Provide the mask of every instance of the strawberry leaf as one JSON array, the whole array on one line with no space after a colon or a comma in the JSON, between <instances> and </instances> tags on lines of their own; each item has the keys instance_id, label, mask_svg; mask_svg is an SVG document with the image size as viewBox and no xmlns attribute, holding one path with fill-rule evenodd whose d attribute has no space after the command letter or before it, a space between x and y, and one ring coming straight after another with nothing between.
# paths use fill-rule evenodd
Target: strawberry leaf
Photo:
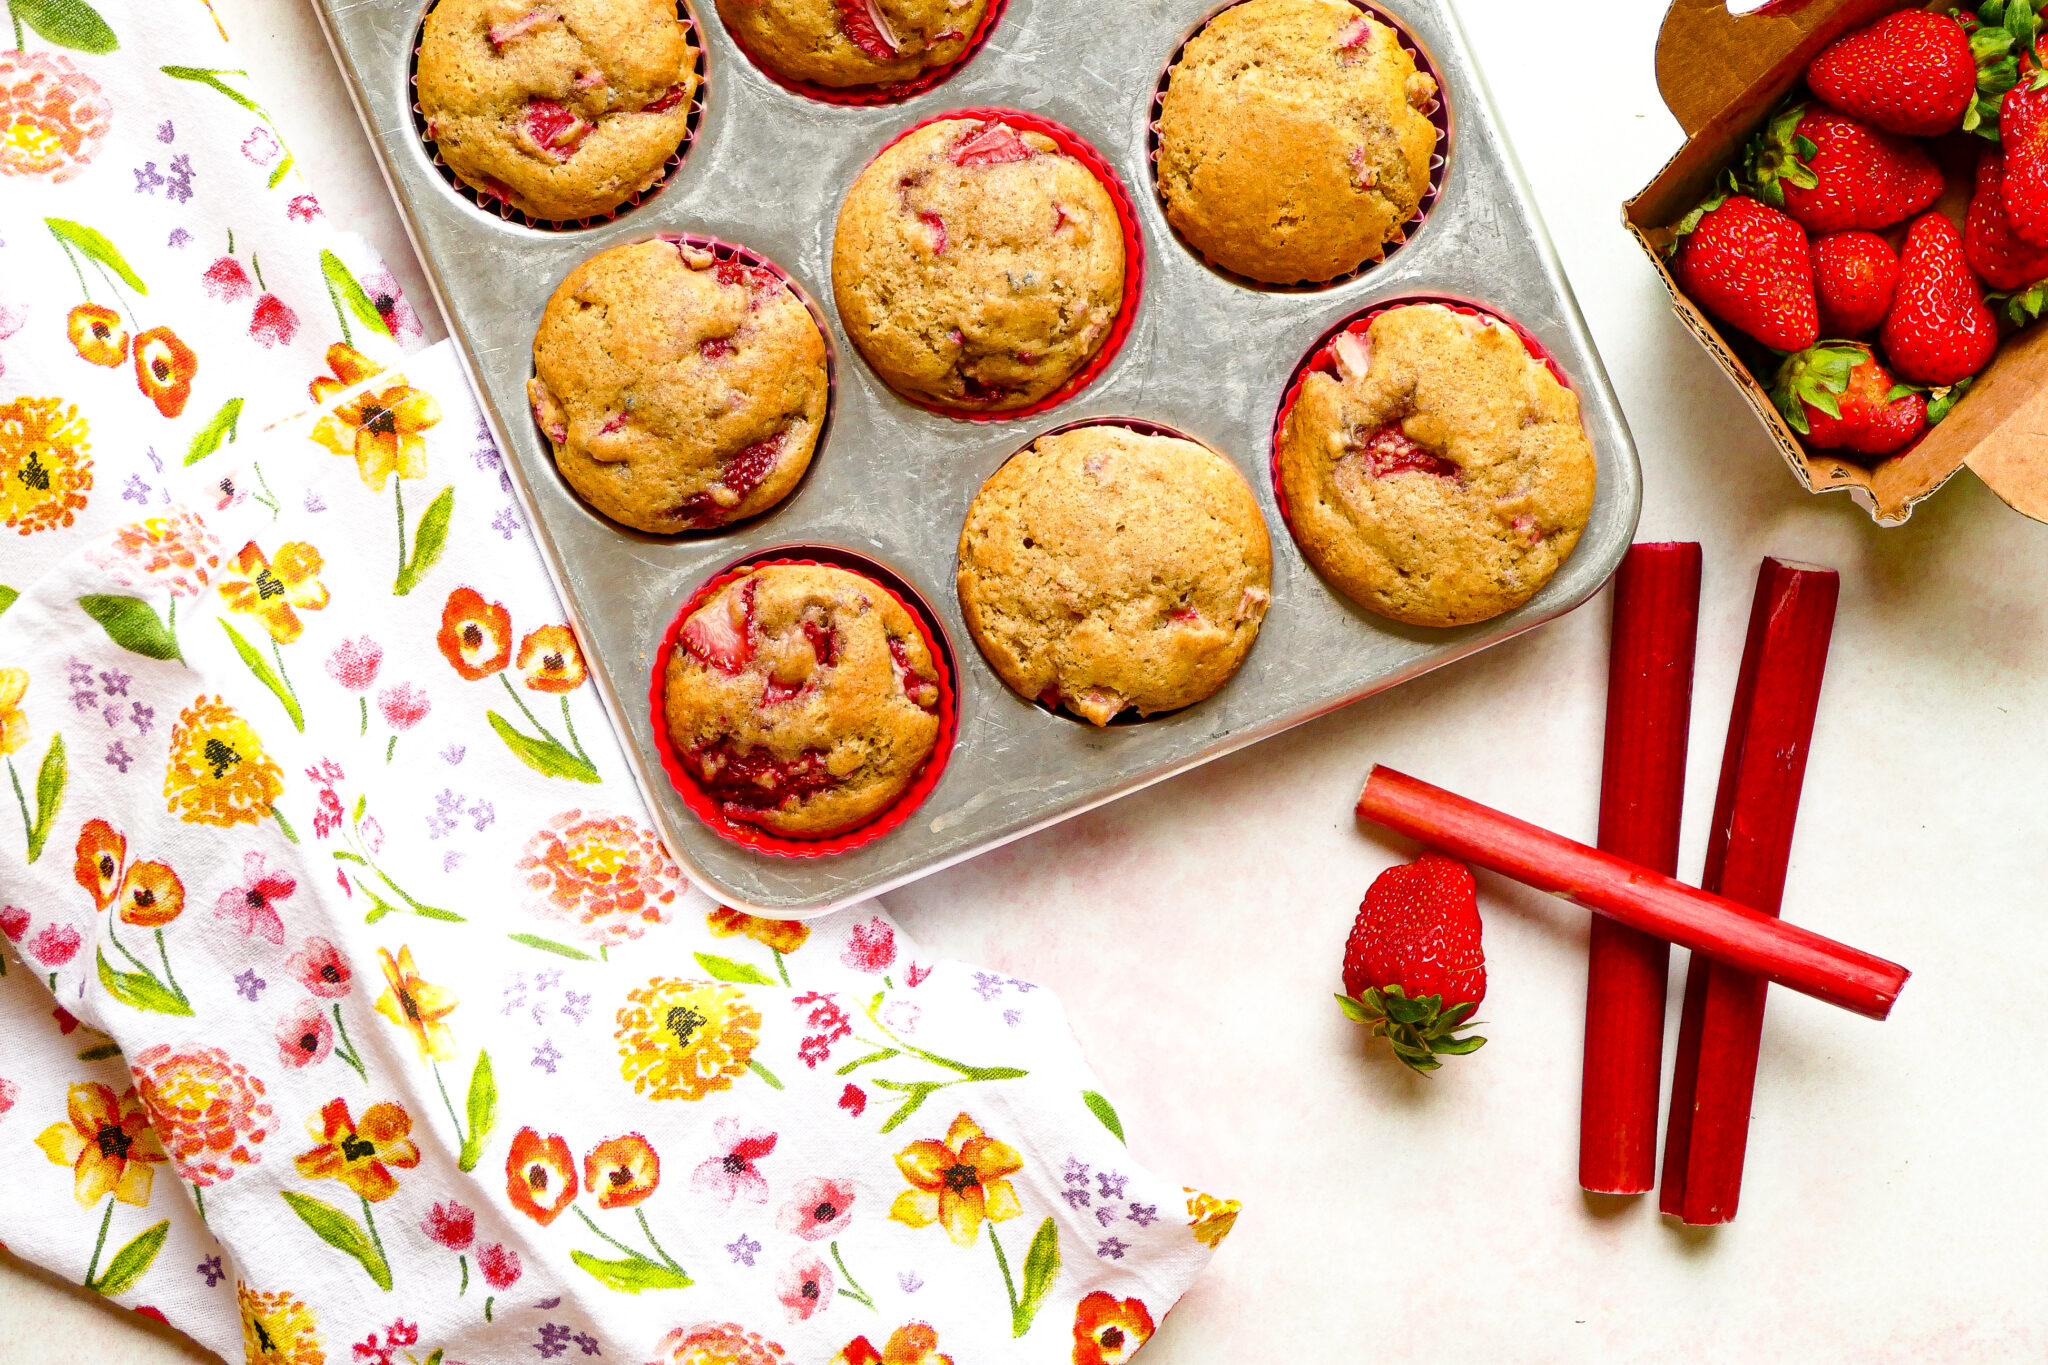
<instances>
[{"instance_id":1,"label":"strawberry leaf","mask_svg":"<svg viewBox=\"0 0 2048 1365\"><path fill-rule=\"evenodd\" d=\"M1928 397L1927 418L1930 425L1938 423L1945 418L1964 395L1974 381L1975 376L1969 376L1953 385L1931 390Z\"/></svg>"}]
</instances>

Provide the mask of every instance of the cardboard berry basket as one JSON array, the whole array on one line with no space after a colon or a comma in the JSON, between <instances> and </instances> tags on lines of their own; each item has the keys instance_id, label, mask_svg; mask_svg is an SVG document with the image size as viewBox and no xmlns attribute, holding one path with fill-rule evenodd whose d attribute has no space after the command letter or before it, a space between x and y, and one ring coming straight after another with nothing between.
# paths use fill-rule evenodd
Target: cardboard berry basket
<instances>
[{"instance_id":1,"label":"cardboard berry basket","mask_svg":"<svg viewBox=\"0 0 2048 1365\"><path fill-rule=\"evenodd\" d=\"M1944 420L1908 448L1869 466L1804 448L1769 398L1768 352L1742 334L1715 321L1683 294L1664 256L1680 219L1703 199L1784 97L1799 86L1809 60L1834 39L1896 10L1915 7L1903 0L1783 0L1747 15L1730 15L1724 0L1672 0L1656 49L1659 92L1688 136L1685 144L1644 189L1624 205L1624 221L1663 279L1680 317L1745 395L1796 477L1810 492L1849 491L1880 525L1901 525L1915 506L1966 465L2012 507L2035 520L2048 520L2048 328L2036 325L2006 337L1994 358ZM1949 190L1937 207L1960 221L1975 155L1958 133L1955 146L1937 149L1949 178Z\"/></svg>"}]
</instances>

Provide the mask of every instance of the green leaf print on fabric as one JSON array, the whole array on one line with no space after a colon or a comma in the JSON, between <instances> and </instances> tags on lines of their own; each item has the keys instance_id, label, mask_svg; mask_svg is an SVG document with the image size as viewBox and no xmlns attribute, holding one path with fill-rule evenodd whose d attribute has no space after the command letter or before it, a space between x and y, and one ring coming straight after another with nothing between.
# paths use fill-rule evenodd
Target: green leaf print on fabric
<instances>
[{"instance_id":1,"label":"green leaf print on fabric","mask_svg":"<svg viewBox=\"0 0 2048 1365\"><path fill-rule=\"evenodd\" d=\"M551 738L537 739L521 732L494 711L486 711L486 719L513 754L532 769L545 775L594 784L602 780L595 768L588 760L573 753Z\"/></svg>"},{"instance_id":2,"label":"green leaf print on fabric","mask_svg":"<svg viewBox=\"0 0 2048 1365\"><path fill-rule=\"evenodd\" d=\"M718 980L740 984L774 986L778 983L759 969L750 964L711 954L699 952L694 954L696 960L706 973Z\"/></svg>"},{"instance_id":3,"label":"green leaf print on fabric","mask_svg":"<svg viewBox=\"0 0 2048 1365\"><path fill-rule=\"evenodd\" d=\"M636 1294L649 1290L686 1288L694 1283L688 1275L679 1270L644 1257L601 1259L581 1250L572 1250L570 1254L573 1262L607 1288L623 1293Z\"/></svg>"},{"instance_id":4,"label":"green leaf print on fabric","mask_svg":"<svg viewBox=\"0 0 2048 1365\"><path fill-rule=\"evenodd\" d=\"M532 948L580 961L597 961L596 956L569 945L529 933L515 933L507 936L513 941Z\"/></svg>"},{"instance_id":5,"label":"green leaf print on fabric","mask_svg":"<svg viewBox=\"0 0 2048 1365\"><path fill-rule=\"evenodd\" d=\"M1040 1305L1056 1279L1061 1267L1057 1229L1054 1220L1048 1216L1040 1226L1028 1250L1023 1267L1022 1287L1012 1306L1013 1337L1023 1337L1030 1328Z\"/></svg>"},{"instance_id":6,"label":"green leaf print on fabric","mask_svg":"<svg viewBox=\"0 0 2048 1365\"><path fill-rule=\"evenodd\" d=\"M158 615L145 599L127 595L93 594L77 598L77 605L102 627L110 638L123 648L146 657L164 661L184 661L172 625Z\"/></svg>"},{"instance_id":7,"label":"green leaf print on fabric","mask_svg":"<svg viewBox=\"0 0 2048 1365\"><path fill-rule=\"evenodd\" d=\"M0 585L0 614L4 614L8 608L19 598L19 591L6 585Z\"/></svg>"},{"instance_id":8,"label":"green leaf print on fabric","mask_svg":"<svg viewBox=\"0 0 2048 1365\"><path fill-rule=\"evenodd\" d=\"M1127 1142L1118 1114L1109 1100L1098 1092L1090 1090L1082 1092L1083 1101L1092 1114L1121 1142Z\"/></svg>"},{"instance_id":9,"label":"green leaf print on fabric","mask_svg":"<svg viewBox=\"0 0 2048 1365\"><path fill-rule=\"evenodd\" d=\"M68 781L68 764L62 734L53 734L39 768L35 785L35 813L31 818L12 759L8 760L9 771L23 819L26 839L26 862L33 863L39 858L61 808Z\"/></svg>"},{"instance_id":10,"label":"green leaf print on fabric","mask_svg":"<svg viewBox=\"0 0 2048 1365\"><path fill-rule=\"evenodd\" d=\"M462 1142L458 1164L460 1170L467 1172L474 1169L481 1157L489 1134L495 1125L498 1094L488 1052L480 1050L472 1072L466 1102L469 1130Z\"/></svg>"},{"instance_id":11,"label":"green leaf print on fabric","mask_svg":"<svg viewBox=\"0 0 2048 1365\"><path fill-rule=\"evenodd\" d=\"M262 114L262 109L255 101L235 90L219 78L224 75L246 75L245 71L238 69L210 69L172 65L159 68L164 74L176 79L204 84L216 90L245 109Z\"/></svg>"},{"instance_id":12,"label":"green leaf print on fabric","mask_svg":"<svg viewBox=\"0 0 2048 1365\"><path fill-rule=\"evenodd\" d=\"M391 334L383 318L367 294L338 256L331 249L321 251L321 268L330 296L342 325L345 341L352 343L352 336L348 324L348 314L352 314L369 329L388 338Z\"/></svg>"},{"instance_id":13,"label":"green leaf print on fabric","mask_svg":"<svg viewBox=\"0 0 2048 1365\"><path fill-rule=\"evenodd\" d=\"M299 732L304 734L305 724L300 704L281 676L252 644L247 641L224 617L220 621L238 655L256 678L276 697Z\"/></svg>"},{"instance_id":14,"label":"green leaf print on fabric","mask_svg":"<svg viewBox=\"0 0 2048 1365\"><path fill-rule=\"evenodd\" d=\"M148 1271L167 1237L171 1222L167 1219L141 1232L118 1250L104 1271L86 1285L106 1297L114 1297L126 1292Z\"/></svg>"},{"instance_id":15,"label":"green leaf print on fabric","mask_svg":"<svg viewBox=\"0 0 2048 1365\"><path fill-rule=\"evenodd\" d=\"M183 461L188 467L218 450L225 444L238 438L238 422L245 401L236 397L228 400L209 422L194 437Z\"/></svg>"},{"instance_id":16,"label":"green leaf print on fabric","mask_svg":"<svg viewBox=\"0 0 2048 1365\"><path fill-rule=\"evenodd\" d=\"M116 1000L138 1010L177 1016L191 1016L193 1011L189 1002L181 991L158 980L154 975L142 970L130 972L113 969L102 948L98 953L98 979L103 988Z\"/></svg>"},{"instance_id":17,"label":"green leaf print on fabric","mask_svg":"<svg viewBox=\"0 0 2048 1365\"><path fill-rule=\"evenodd\" d=\"M100 14L84 0L8 0L8 8L15 22L25 25L47 41L74 50L100 55L115 51L119 45L116 35Z\"/></svg>"},{"instance_id":18,"label":"green leaf print on fabric","mask_svg":"<svg viewBox=\"0 0 2048 1365\"><path fill-rule=\"evenodd\" d=\"M446 544L454 503L454 487L450 484L434 499L420 519L409 558L404 559L393 587L393 595L406 596L412 591L439 560ZM399 510L401 546L404 534L402 502Z\"/></svg>"},{"instance_id":19,"label":"green leaf print on fabric","mask_svg":"<svg viewBox=\"0 0 2048 1365\"><path fill-rule=\"evenodd\" d=\"M356 1260L379 1287L388 1292L392 1289L392 1274L384 1253L374 1234L349 1214L329 1203L294 1191L281 1191L280 1196L299 1218L324 1242Z\"/></svg>"},{"instance_id":20,"label":"green leaf print on fabric","mask_svg":"<svg viewBox=\"0 0 2048 1365\"><path fill-rule=\"evenodd\" d=\"M45 218L46 225L63 246L76 249L95 262L112 271L137 294L148 295L147 287L108 238L95 229L73 221L56 218ZM18 10L19 0L15 0Z\"/></svg>"}]
</instances>

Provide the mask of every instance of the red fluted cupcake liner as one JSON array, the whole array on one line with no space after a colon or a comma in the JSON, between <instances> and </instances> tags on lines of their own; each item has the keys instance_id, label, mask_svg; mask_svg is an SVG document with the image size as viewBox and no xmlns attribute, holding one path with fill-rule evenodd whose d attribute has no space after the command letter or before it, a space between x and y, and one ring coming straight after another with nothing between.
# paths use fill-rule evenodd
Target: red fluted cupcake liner
<instances>
[{"instance_id":1,"label":"red fluted cupcake liner","mask_svg":"<svg viewBox=\"0 0 2048 1365\"><path fill-rule=\"evenodd\" d=\"M713 831L729 841L768 855L797 858L829 856L867 845L903 824L936 786L950 758L958 730L958 705L953 658L949 641L920 593L893 571L862 555L829 545L796 545L768 551L726 567L697 589L669 623L657 651L650 684L651 727L663 771L686 806ZM855 573L903 606L916 625L934 661L939 691L939 731L933 750L904 792L888 807L869 820L838 833L812 838L799 838L771 833L729 812L727 805L704 790L683 764L668 735L664 707L666 674L683 623L722 588L750 571L777 565L836 567Z\"/></svg>"},{"instance_id":2,"label":"red fluted cupcake liner","mask_svg":"<svg viewBox=\"0 0 2048 1365\"><path fill-rule=\"evenodd\" d=\"M945 83L977 54L1007 7L1007 0L993 0L958 58L930 69L907 81L885 84L834 87L795 79L779 74L756 56L728 24L726 33L746 60L769 81L787 91L826 104L847 107L869 107L902 102Z\"/></svg>"},{"instance_id":3,"label":"red fluted cupcake liner","mask_svg":"<svg viewBox=\"0 0 2048 1365\"><path fill-rule=\"evenodd\" d=\"M1353 270L1329 280L1278 284L1245 277L1210 260L1167 221L1176 239L1209 270L1243 287L1266 292L1318 292L1348 283L1373 270L1412 236L1429 214L1442 193L1452 126L1442 75L1407 27L1394 16L1361 0L1347 0L1362 12L1392 29L1420 72L1436 82L1438 95L1424 112L1437 130L1437 143L1430 162L1430 183L1414 215L1391 236L1379 254ZM1180 61L1188 43L1221 13L1247 0L1230 0L1212 10L1183 37L1166 59L1156 83L1148 114L1147 155L1155 197L1164 215L1167 205L1158 177L1161 111L1174 66Z\"/></svg>"},{"instance_id":4,"label":"red fluted cupcake liner","mask_svg":"<svg viewBox=\"0 0 2048 1365\"><path fill-rule=\"evenodd\" d=\"M665 232L653 238L709 252L718 263L736 263L766 271L778 278L808 312L824 344L827 381L826 408L804 477L783 498L752 516L713 527L674 532L675 537L707 537L757 523L781 510L796 496L810 476L809 471L824 454L837 401L837 355L832 331L820 306L803 286L775 261L748 248L713 237L698 234ZM588 504L564 478L563 487L587 508ZM553 444L553 437L543 429L542 435ZM590 507L593 515L605 515Z\"/></svg>"},{"instance_id":5,"label":"red fluted cupcake liner","mask_svg":"<svg viewBox=\"0 0 2048 1365\"><path fill-rule=\"evenodd\" d=\"M496 214L500 219L542 231L571 231L610 223L655 195L679 171L700 133L705 107L708 76L706 48L702 36L704 31L687 0L677 0L677 18L687 26L695 54L695 84L684 137L668 158L657 178L607 213L571 220L546 220L533 217L514 207L507 197L489 188L473 185L461 178L441 157L419 103L417 77L419 50L423 37L426 12L422 14L408 66L411 112L417 135L433 167L457 193L484 212Z\"/></svg>"},{"instance_id":6,"label":"red fluted cupcake liner","mask_svg":"<svg viewBox=\"0 0 2048 1365\"><path fill-rule=\"evenodd\" d=\"M1291 374L1270 431L1269 473L1279 511L1292 537L1293 530L1285 492L1280 476L1279 451L1282 432L1310 373L1336 373L1335 344L1343 334L1365 334L1374 318L1394 309L1414 305L1435 304L1461 314L1500 324L1513 331L1531 357L1541 362L1564 387L1574 389L1569 378L1543 345L1516 320L1498 311L1458 297L1443 295L1412 295L1376 303L1331 327L1304 355Z\"/></svg>"},{"instance_id":7,"label":"red fluted cupcake liner","mask_svg":"<svg viewBox=\"0 0 2048 1365\"><path fill-rule=\"evenodd\" d=\"M1044 413L1077 395L1109 366L1129 335L1142 296L1145 268L1144 249L1132 200L1118 173L1091 145L1064 126L1043 117L1007 108L979 107L948 111L930 116L902 130L874 154L876 158L919 129L946 120L998 121L1016 130L1037 132L1050 138L1063 153L1081 162L1100 182L1113 200L1121 227L1126 256L1125 282L1118 312L1103 343L1089 361L1054 392L1027 407L993 412L955 408L889 390L902 400L930 412L960 420L982 423L1013 420Z\"/></svg>"}]
</instances>

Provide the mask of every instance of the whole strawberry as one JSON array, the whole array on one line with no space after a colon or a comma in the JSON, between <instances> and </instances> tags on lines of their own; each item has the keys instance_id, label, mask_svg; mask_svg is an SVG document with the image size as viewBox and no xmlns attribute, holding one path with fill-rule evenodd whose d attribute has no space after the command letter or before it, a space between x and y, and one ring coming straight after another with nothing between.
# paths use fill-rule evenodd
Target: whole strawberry
<instances>
[{"instance_id":1,"label":"whole strawberry","mask_svg":"<svg viewBox=\"0 0 2048 1365\"><path fill-rule=\"evenodd\" d=\"M1793 219L1751 197L1737 194L1711 197L1679 223L1671 270L1685 293L1709 313L1778 351L1798 351L1812 345L1818 337L1817 308L1807 236Z\"/></svg>"},{"instance_id":2,"label":"whole strawberry","mask_svg":"<svg viewBox=\"0 0 2048 1365\"><path fill-rule=\"evenodd\" d=\"M1482 933L1473 875L1462 863L1429 851L1413 863L1389 868L1370 885L1347 941L1343 964L1344 994L1337 997L1348 1018L1373 1024L1373 1035L1386 1037L1403 1063L1420 1073L1439 1068L1438 1055L1463 1055L1483 1045L1484 1037L1454 1035L1484 998L1486 986Z\"/></svg>"},{"instance_id":3,"label":"whole strawberry","mask_svg":"<svg viewBox=\"0 0 2048 1365\"><path fill-rule=\"evenodd\" d=\"M1968 34L1955 18L1921 9L1903 9L1833 41L1814 58L1807 70L1807 83L1814 93L1838 108L1896 134L1936 136L1959 129L1978 89L1977 63Z\"/></svg>"},{"instance_id":4,"label":"whole strawberry","mask_svg":"<svg viewBox=\"0 0 2048 1365\"><path fill-rule=\"evenodd\" d=\"M2021 63L2018 81L2004 96L2000 108L1998 126L2003 157L2001 191L2008 228L2021 242L2048 248L2048 75L2029 57Z\"/></svg>"},{"instance_id":5,"label":"whole strawberry","mask_svg":"<svg viewBox=\"0 0 2048 1365\"><path fill-rule=\"evenodd\" d=\"M1966 261L1983 281L1998 290L2021 290L2048 277L2048 248L2036 247L2021 240L2012 233L2006 217L2003 190L2003 153L1992 148L1981 152L1963 233L1963 248Z\"/></svg>"},{"instance_id":6,"label":"whole strawberry","mask_svg":"<svg viewBox=\"0 0 2048 1365\"><path fill-rule=\"evenodd\" d=\"M1786 358L1771 387L1773 400L1794 430L1802 434L1812 448L1876 456L1893 454L1919 436L1929 425L1927 395L1909 386L1899 386L1867 346L1857 343L1826 342Z\"/></svg>"},{"instance_id":7,"label":"whole strawberry","mask_svg":"<svg viewBox=\"0 0 2048 1365\"><path fill-rule=\"evenodd\" d=\"M1896 373L1907 379L1927 385L1950 385L1975 374L1989 362L1998 344L1996 321L1984 301L1980 285L1964 260L1961 236L1952 222L1938 212L1929 212L1912 223L1901 256L1899 277L1891 309L1881 327L1880 342Z\"/></svg>"},{"instance_id":8,"label":"whole strawberry","mask_svg":"<svg viewBox=\"0 0 2048 1365\"><path fill-rule=\"evenodd\" d=\"M1795 104L1775 117L1747 151L1745 170L1760 199L1784 210L1811 233L1827 233L1852 228L1878 229L1900 222L1934 203L1945 189L1945 179L1931 156L1917 142L1883 131L1818 102L1810 105Z\"/></svg>"},{"instance_id":9,"label":"whole strawberry","mask_svg":"<svg viewBox=\"0 0 2048 1365\"><path fill-rule=\"evenodd\" d=\"M1877 234L1863 230L1848 230L1815 238L1811 245L1820 334L1827 337L1853 337L1876 329L1890 309L1898 274L1898 257L1889 244Z\"/></svg>"}]
</instances>

